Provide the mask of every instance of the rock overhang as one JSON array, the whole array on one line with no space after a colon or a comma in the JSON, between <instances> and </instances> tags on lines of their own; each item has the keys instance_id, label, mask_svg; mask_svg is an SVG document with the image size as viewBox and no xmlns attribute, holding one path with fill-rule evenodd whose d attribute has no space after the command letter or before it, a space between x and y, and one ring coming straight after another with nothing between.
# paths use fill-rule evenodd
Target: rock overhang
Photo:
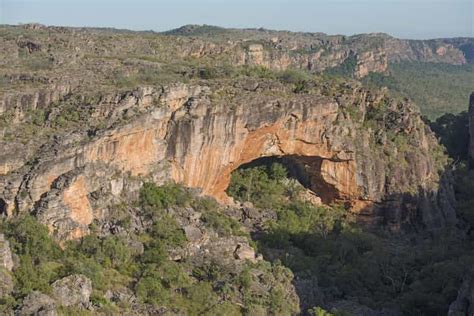
<instances>
[{"instance_id":1,"label":"rock overhang","mask_svg":"<svg viewBox=\"0 0 474 316\"><path fill-rule=\"evenodd\" d=\"M264 91L249 91L239 86L238 82L231 85L232 97L216 99L212 97L215 87L195 87L181 84L155 90L150 88L138 93L127 94L134 98L133 102L127 101L126 109L137 107L143 109L141 114L95 135L90 140L77 144L65 141L67 145L53 144L55 155L45 154L33 168L25 171L26 175L18 188L4 190L11 199L3 199L7 205L16 205L19 212L34 211L40 205L50 205L40 211L63 216L49 216L46 224L54 226L54 222L65 215L86 232L87 224L73 220L100 216L100 208L119 198L124 191L137 189L137 185L127 185L127 180L122 180L122 192L117 192L116 184L112 193L112 181L134 177L150 178L158 182L173 181L201 190L202 194L212 196L222 202L229 201L226 192L232 171L244 164L263 157L274 156L292 157L301 163L314 166L308 173L313 179L314 192L321 191L326 203L338 200L352 206L354 210L365 209L374 202L382 203L385 197L395 192L408 191L408 186L420 186L436 191L438 175L429 153L430 147L437 146L435 139L420 126L402 132L418 141L418 146L408 147L409 151L416 151L428 161L424 170L408 165L389 164L384 152L394 156L388 160L410 157L399 152L394 143L377 144L375 133L384 133L385 121L377 131L364 127L364 113L385 97L383 92L371 92L360 87L347 86L337 95L332 96L319 93L299 94L285 90L284 86L268 84L264 81L259 85L268 89ZM80 212L67 196L68 192L75 191L73 181L66 181L64 187L54 188L53 183L62 176L66 177L81 177L81 195L90 201L92 192L104 202L89 203L90 210ZM391 115L412 127L423 124L416 111L410 111L410 105L398 105L393 107ZM390 174L410 175L405 187L389 181ZM114 99L123 104L123 97ZM124 111L124 107L118 107L117 111ZM55 188L55 194L47 193ZM27 192L27 199L21 192ZM401 129L395 125L397 133ZM65 239L75 237L71 234ZM354 111L359 115L350 115Z\"/></svg>"}]
</instances>

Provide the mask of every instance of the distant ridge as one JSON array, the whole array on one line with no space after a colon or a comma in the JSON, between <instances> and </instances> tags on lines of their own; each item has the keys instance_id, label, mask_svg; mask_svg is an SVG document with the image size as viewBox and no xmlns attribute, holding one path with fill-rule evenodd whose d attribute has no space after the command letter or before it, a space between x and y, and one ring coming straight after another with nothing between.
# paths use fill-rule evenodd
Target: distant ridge
<instances>
[{"instance_id":1,"label":"distant ridge","mask_svg":"<svg viewBox=\"0 0 474 316\"><path fill-rule=\"evenodd\" d=\"M203 24L205 25L189 24L167 31L161 33L164 34L169 35L192 36L205 36L214 35L220 33L225 33L230 30L222 27L209 25Z\"/></svg>"}]
</instances>

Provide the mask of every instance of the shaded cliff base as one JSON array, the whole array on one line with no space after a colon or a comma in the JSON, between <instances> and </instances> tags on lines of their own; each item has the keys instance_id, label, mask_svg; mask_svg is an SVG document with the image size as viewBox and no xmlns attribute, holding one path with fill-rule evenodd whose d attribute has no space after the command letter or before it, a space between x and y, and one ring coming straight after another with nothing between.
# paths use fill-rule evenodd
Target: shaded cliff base
<instances>
[{"instance_id":1,"label":"shaded cliff base","mask_svg":"<svg viewBox=\"0 0 474 316\"><path fill-rule=\"evenodd\" d=\"M474 261L474 239L465 229L470 226L463 217L459 226L430 232L415 229L406 221L404 234L390 232L390 222L379 222L375 227L360 223L360 216L347 211L343 205L315 206L314 199L306 200L305 186L294 183L298 180L290 170L288 179L282 178L282 160L266 160L267 164L256 164L237 171L234 175L228 192L240 201L276 211L276 220L268 224L266 229L253 234L265 259L281 262L295 273L294 284L300 299L302 312L319 305L329 311L338 309L357 315L444 315L455 298L463 278ZM407 194L403 203L416 203L416 199ZM458 200L469 203L464 196L457 194ZM417 223L416 212L412 212L412 223ZM464 190L474 190L473 184ZM247 186L252 181L253 187Z\"/></svg>"}]
</instances>

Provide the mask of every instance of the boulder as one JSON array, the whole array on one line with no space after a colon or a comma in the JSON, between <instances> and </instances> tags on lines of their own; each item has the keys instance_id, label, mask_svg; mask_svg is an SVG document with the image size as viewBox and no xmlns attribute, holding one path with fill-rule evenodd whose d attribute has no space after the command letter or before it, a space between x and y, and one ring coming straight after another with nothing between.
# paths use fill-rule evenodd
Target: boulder
<instances>
[{"instance_id":1,"label":"boulder","mask_svg":"<svg viewBox=\"0 0 474 316\"><path fill-rule=\"evenodd\" d=\"M52 298L47 295L37 291L31 293L24 299L20 308L17 312L18 315L25 315L46 316L55 316L57 315L55 302Z\"/></svg>"},{"instance_id":2,"label":"boulder","mask_svg":"<svg viewBox=\"0 0 474 316\"><path fill-rule=\"evenodd\" d=\"M92 292L92 285L90 279L83 275L78 274L74 275L71 275L56 281L52 284L53 292L54 297L60 305L67 306L82 306L86 305L89 301L90 296Z\"/></svg>"},{"instance_id":3,"label":"boulder","mask_svg":"<svg viewBox=\"0 0 474 316\"><path fill-rule=\"evenodd\" d=\"M185 237L186 235L187 240L193 243L196 243L200 241L203 236L203 234L199 228L189 225L184 227Z\"/></svg>"},{"instance_id":4,"label":"boulder","mask_svg":"<svg viewBox=\"0 0 474 316\"><path fill-rule=\"evenodd\" d=\"M130 305L138 303L138 299L130 289L125 287L124 287L117 289L113 290L109 290L106 292L104 297L108 300L115 303L120 304L126 304Z\"/></svg>"},{"instance_id":5,"label":"boulder","mask_svg":"<svg viewBox=\"0 0 474 316\"><path fill-rule=\"evenodd\" d=\"M234 252L234 255L235 259L240 260L249 260L253 262L257 262L256 257L255 250L251 247L249 245L245 244L241 243L243 244L238 244Z\"/></svg>"}]
</instances>

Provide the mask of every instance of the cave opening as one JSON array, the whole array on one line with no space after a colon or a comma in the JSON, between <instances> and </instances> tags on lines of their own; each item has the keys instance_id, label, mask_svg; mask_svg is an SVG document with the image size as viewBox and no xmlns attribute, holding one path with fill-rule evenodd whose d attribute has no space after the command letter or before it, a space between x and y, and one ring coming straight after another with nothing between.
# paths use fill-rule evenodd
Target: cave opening
<instances>
[{"instance_id":1,"label":"cave opening","mask_svg":"<svg viewBox=\"0 0 474 316\"><path fill-rule=\"evenodd\" d=\"M6 217L7 215L7 211L8 205L5 201L5 200L0 198L0 217Z\"/></svg>"},{"instance_id":2,"label":"cave opening","mask_svg":"<svg viewBox=\"0 0 474 316\"><path fill-rule=\"evenodd\" d=\"M278 164L284 167L286 171L286 178L291 181L295 181L308 193L315 196L318 199L324 204L331 204L339 197L339 193L335 187L325 181L322 175L322 163L324 158L313 156L285 155L287 156L273 156L257 158L247 163L240 165L232 174L255 168L263 168L271 173L271 169L274 164ZM234 178L232 178L231 183L226 192L231 195L230 189L233 184Z\"/></svg>"}]
</instances>

